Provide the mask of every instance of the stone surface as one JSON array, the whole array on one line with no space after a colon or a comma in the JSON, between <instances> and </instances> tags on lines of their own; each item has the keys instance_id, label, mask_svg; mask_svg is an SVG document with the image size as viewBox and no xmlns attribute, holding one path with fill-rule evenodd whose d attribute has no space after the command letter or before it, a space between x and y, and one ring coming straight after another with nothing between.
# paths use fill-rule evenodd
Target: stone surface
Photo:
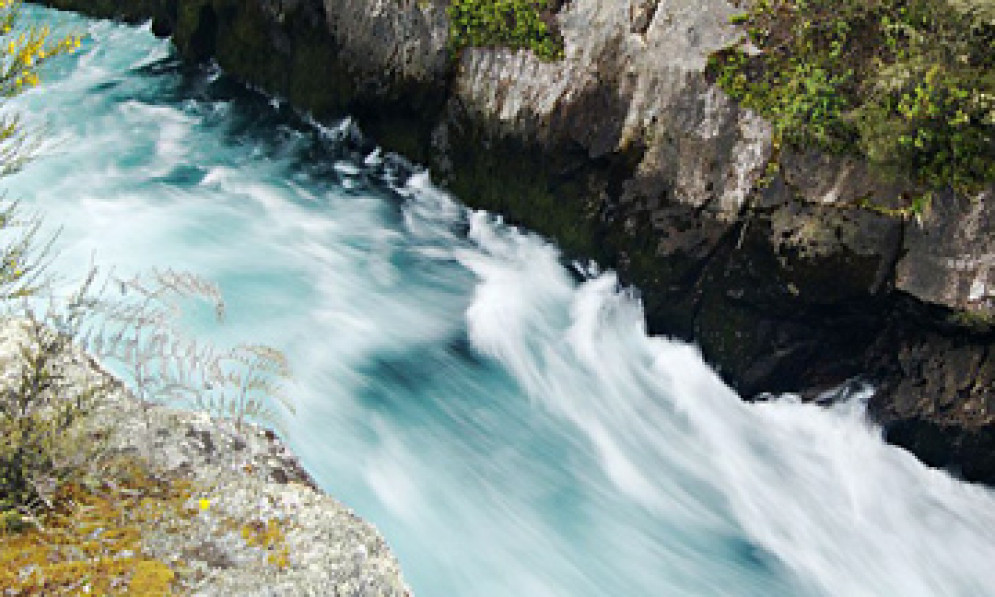
<instances>
[{"instance_id":1,"label":"stone surface","mask_svg":"<svg viewBox=\"0 0 995 597\"><path fill-rule=\"evenodd\" d=\"M945 468L968 479L995 484L995 341L988 335L976 336L912 333L906 330L890 330L879 341L898 347L896 361L901 374L886 377L869 405L876 419L884 425L889 441L907 447L928 464Z\"/></svg>"},{"instance_id":2,"label":"stone surface","mask_svg":"<svg viewBox=\"0 0 995 597\"><path fill-rule=\"evenodd\" d=\"M995 306L995 215L991 207L995 200L995 191L990 190L978 197L969 198L943 194L933 199L929 213L924 219L922 225L910 226L905 236L903 255L897 266L896 287L901 290L924 301L979 313L989 313Z\"/></svg>"}]
</instances>

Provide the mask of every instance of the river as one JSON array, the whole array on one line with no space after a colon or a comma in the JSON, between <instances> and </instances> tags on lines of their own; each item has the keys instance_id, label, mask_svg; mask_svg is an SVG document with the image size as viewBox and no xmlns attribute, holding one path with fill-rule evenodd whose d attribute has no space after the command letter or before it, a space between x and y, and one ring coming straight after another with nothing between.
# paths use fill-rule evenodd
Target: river
<instances>
[{"instance_id":1,"label":"river","mask_svg":"<svg viewBox=\"0 0 995 597\"><path fill-rule=\"evenodd\" d=\"M865 415L866 388L826 409L788 397L747 405L707 366L694 346L646 334L637 292L620 287L612 273L566 262L548 239L505 225L497 215L471 211L431 183L431 174L356 142L359 123L313 124L280 102L241 87L213 68L184 66L150 31L26 7L26 17L56 19L61 27L90 33L80 52L46 66L42 86L6 103L47 139L38 158L3 183L8 195L44 216L47 230L61 229L53 269L68 279L80 276L92 259L123 274L172 266L218 281L228 300L228 320L221 327L194 320L197 333L217 343L266 342L286 352L295 371L291 388L297 414L286 417L286 437L321 486L379 528L397 555L410 586L419 597L796 596L978 596L995 594L995 493L924 467L908 453L887 445Z\"/></svg>"}]
</instances>

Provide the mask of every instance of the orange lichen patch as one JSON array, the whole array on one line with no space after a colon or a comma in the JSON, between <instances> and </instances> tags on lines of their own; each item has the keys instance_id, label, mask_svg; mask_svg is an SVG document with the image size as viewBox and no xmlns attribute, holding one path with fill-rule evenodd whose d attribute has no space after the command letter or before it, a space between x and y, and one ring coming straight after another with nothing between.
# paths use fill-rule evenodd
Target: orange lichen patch
<instances>
[{"instance_id":1,"label":"orange lichen patch","mask_svg":"<svg viewBox=\"0 0 995 597\"><path fill-rule=\"evenodd\" d=\"M104 594L171 595L177 574L166 564L143 554L141 541L143 530L165 519L184 515L184 504L191 494L190 484L182 479L168 479L151 475L136 463L129 463L115 471L113 483L106 482L98 487L86 487L73 483L64 484L57 493L51 509L39 518L39 524L18 532L0 530L0 596Z\"/></svg>"},{"instance_id":2,"label":"orange lichen patch","mask_svg":"<svg viewBox=\"0 0 995 597\"><path fill-rule=\"evenodd\" d=\"M278 521L273 518L265 522L257 520L244 524L241 528L242 537L248 545L268 551L266 562L282 570L288 566L289 560L289 549L285 543L285 535Z\"/></svg>"}]
</instances>

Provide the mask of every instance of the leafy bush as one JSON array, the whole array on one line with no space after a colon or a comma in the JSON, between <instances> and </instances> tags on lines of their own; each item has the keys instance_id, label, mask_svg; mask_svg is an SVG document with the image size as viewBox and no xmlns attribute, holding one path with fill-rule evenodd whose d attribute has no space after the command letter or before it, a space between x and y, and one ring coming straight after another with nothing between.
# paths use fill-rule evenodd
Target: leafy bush
<instances>
[{"instance_id":1,"label":"leafy bush","mask_svg":"<svg viewBox=\"0 0 995 597\"><path fill-rule=\"evenodd\" d=\"M226 351L183 338L176 324L186 298L205 299L222 318L224 304L217 286L193 275L168 271L127 279L109 276L99 285L94 267L77 290L65 299L55 298L47 271L53 239L38 243L39 218L21 216L15 203L0 201L0 594L169 594L181 581L173 561L158 560L144 553L142 538L148 531L189 518L193 486L175 474L164 476L139 457L106 449L114 431L106 416L94 417L121 384L93 368L90 355L118 362L126 383L143 405L185 397L195 406L234 419L238 430L247 417L270 417L269 398L283 399L281 383L290 373L282 353L266 346L242 345ZM49 30L42 27L16 31L18 1L0 0L0 101L38 83L37 68L45 60L79 46L79 38L70 37L49 44ZM16 171L31 155L34 146L15 115L0 116L0 176ZM252 522L242 529L244 541L269 553L267 563L283 569L289 553L279 526Z\"/></svg>"},{"instance_id":2,"label":"leafy bush","mask_svg":"<svg viewBox=\"0 0 995 597\"><path fill-rule=\"evenodd\" d=\"M449 47L454 54L467 47L503 46L530 49L541 59L552 61L564 57L562 40L552 26L552 21L549 17L552 11L551 0L452 0L447 10L450 22Z\"/></svg>"},{"instance_id":3,"label":"leafy bush","mask_svg":"<svg viewBox=\"0 0 995 597\"><path fill-rule=\"evenodd\" d=\"M46 26L18 27L21 0L0 0L0 97L10 97L38 84L38 69L42 64L56 56L68 53L80 46L79 36L68 36L52 40L50 29ZM31 155L33 147L16 114L7 113L0 116L0 176L15 172Z\"/></svg>"},{"instance_id":4,"label":"leafy bush","mask_svg":"<svg viewBox=\"0 0 995 597\"><path fill-rule=\"evenodd\" d=\"M23 337L16 355L8 355L4 382L0 388L0 520L3 527L15 524L23 514L47 501L56 484L67 477L89 453L73 446L77 421L86 414L94 389L77 387L73 392L63 392L63 375L54 355L62 353L70 338L64 331L76 324L78 312L71 307L58 318L44 322L30 306L23 313ZM20 0L0 0L0 97L11 97L38 83L38 68L53 57L70 52L79 46L80 40L75 35L52 40L50 30L43 26L17 28ZM38 219L21 218L14 203L4 202L0 209L0 302L7 306L14 299L23 299L36 293L44 284L44 273L48 243L39 250L36 241ZM0 115L0 176L17 170L31 154L32 146L16 114Z\"/></svg>"},{"instance_id":5,"label":"leafy bush","mask_svg":"<svg viewBox=\"0 0 995 597\"><path fill-rule=\"evenodd\" d=\"M67 377L65 362L74 338L69 330L76 327L83 313L76 303L60 310L60 316L49 310L39 316L34 306L26 306L23 319L18 320L20 335L18 353L6 365L6 382L0 389L0 513L28 515L40 506L51 506L53 493L65 482L80 480L90 464L97 461L103 449L99 437L83 423L94 408L97 398L108 389L103 381Z\"/></svg>"},{"instance_id":6,"label":"leafy bush","mask_svg":"<svg viewBox=\"0 0 995 597\"><path fill-rule=\"evenodd\" d=\"M881 170L914 183L920 195L907 206L912 213L922 209L929 194L949 187L960 193L975 193L995 181L995 11L988 0L893 0L759 0L750 11L733 19L747 28L747 40L710 56L708 72L729 95L773 122L776 143L862 156Z\"/></svg>"}]
</instances>

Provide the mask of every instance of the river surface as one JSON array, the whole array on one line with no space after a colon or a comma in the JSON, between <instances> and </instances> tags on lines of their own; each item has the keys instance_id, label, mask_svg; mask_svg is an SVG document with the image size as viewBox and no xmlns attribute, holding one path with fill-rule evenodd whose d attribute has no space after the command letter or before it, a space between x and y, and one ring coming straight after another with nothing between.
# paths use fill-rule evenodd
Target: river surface
<instances>
[{"instance_id":1,"label":"river surface","mask_svg":"<svg viewBox=\"0 0 995 597\"><path fill-rule=\"evenodd\" d=\"M48 139L38 159L3 184L8 195L44 215L48 230L61 229L54 269L72 279L92 260L125 273L173 266L217 280L228 298L228 320L222 327L195 322L200 334L218 343L267 342L287 352L294 369L295 414L286 421L287 438L321 486L382 530L416 595L441 597L790 596L982 596L995 594L995 494L920 465L911 455L882 443L880 431L865 420L862 391L830 409L801 404L789 395L764 404L746 404L713 373L694 346L646 335L638 296L619 287L613 275L565 264L554 244L486 213L470 211L432 185L429 176L373 151L357 151L350 122L317 127L278 102L239 87L215 69L185 67L148 31L28 8L29 18L48 18L91 35L78 55L48 65L42 87L6 103Z\"/></svg>"}]
</instances>

